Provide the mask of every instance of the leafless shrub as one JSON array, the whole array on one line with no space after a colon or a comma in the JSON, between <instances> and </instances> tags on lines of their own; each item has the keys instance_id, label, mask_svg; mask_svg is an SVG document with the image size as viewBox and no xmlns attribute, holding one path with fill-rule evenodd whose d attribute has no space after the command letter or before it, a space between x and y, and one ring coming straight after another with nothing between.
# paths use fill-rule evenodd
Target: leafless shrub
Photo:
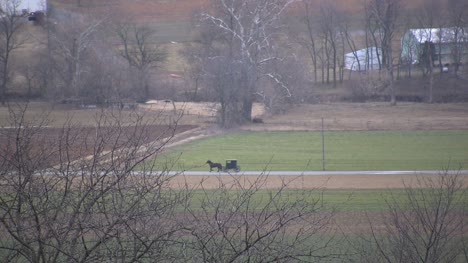
<instances>
[{"instance_id":1,"label":"leafless shrub","mask_svg":"<svg viewBox=\"0 0 468 263\"><path fill-rule=\"evenodd\" d=\"M96 117L96 127L93 131L75 126L69 122L58 132L52 132L46 128L49 120L44 116L36 121L26 121L26 109L21 107L19 111L11 110L11 129L2 129L2 147L0 151L0 233L0 252L6 261L48 262L133 261L156 260L170 258L166 253L168 247L174 240L174 234L180 227L171 220L182 195L167 188L166 184L171 177L151 172L155 168L145 162L149 158L157 154L168 140L163 138L150 139L147 121L137 114L130 126L124 126L118 112L103 113ZM174 127L165 135L171 138ZM141 172L132 172L138 167Z\"/></svg>"},{"instance_id":2,"label":"leafless shrub","mask_svg":"<svg viewBox=\"0 0 468 263\"><path fill-rule=\"evenodd\" d=\"M466 245L466 204L467 192L462 186L460 173L451 174L447 171L443 171L437 179L418 177L418 187L405 186L403 201L394 194L386 201L390 212L386 218L384 227L380 229L370 222L371 237L363 242L360 252L362 262L453 262L467 260Z\"/></svg>"},{"instance_id":3,"label":"leafless shrub","mask_svg":"<svg viewBox=\"0 0 468 263\"><path fill-rule=\"evenodd\" d=\"M386 81L375 79L367 78L369 79L351 80L348 82L350 86L351 92L351 97L353 101L364 102L368 101L370 99L375 99L385 93L385 90L388 85Z\"/></svg>"},{"instance_id":4,"label":"leafless shrub","mask_svg":"<svg viewBox=\"0 0 468 263\"><path fill-rule=\"evenodd\" d=\"M268 175L263 175L251 181L232 176L232 184L224 184L220 179L217 191L201 189L196 198L190 201L199 203L199 209L193 209L193 204L187 204L187 209L185 222L189 222L186 227L186 232L190 237L184 247L187 258L194 262L291 262L308 261L329 257L334 243L329 227L333 214L322 206L320 195L316 192L296 190L288 191L286 182L278 189L269 191L261 190L268 181Z\"/></svg>"}]
</instances>

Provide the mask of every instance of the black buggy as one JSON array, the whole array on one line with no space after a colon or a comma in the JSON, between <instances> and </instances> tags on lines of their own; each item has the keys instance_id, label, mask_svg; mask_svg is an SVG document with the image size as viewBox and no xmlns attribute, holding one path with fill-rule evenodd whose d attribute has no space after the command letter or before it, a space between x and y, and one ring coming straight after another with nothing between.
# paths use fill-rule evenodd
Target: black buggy
<instances>
[{"instance_id":1,"label":"black buggy","mask_svg":"<svg viewBox=\"0 0 468 263\"><path fill-rule=\"evenodd\" d=\"M237 165L237 160L235 159L227 159L224 171L226 172L231 171L238 172L240 171L240 167L241 166Z\"/></svg>"}]
</instances>

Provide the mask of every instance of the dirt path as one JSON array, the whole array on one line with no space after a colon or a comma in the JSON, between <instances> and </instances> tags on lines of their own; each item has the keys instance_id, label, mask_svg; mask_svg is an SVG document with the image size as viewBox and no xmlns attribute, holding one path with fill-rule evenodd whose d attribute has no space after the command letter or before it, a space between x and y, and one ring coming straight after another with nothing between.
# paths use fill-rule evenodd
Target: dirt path
<instances>
[{"instance_id":1,"label":"dirt path","mask_svg":"<svg viewBox=\"0 0 468 263\"><path fill-rule=\"evenodd\" d=\"M289 189L348 189L352 190L357 189L363 190L378 189L401 189L405 186L418 187L418 176L422 176L425 178L438 179L437 175L359 175L312 176L299 176L295 177L287 176L269 176L261 186L265 189L277 189L286 184ZM260 177L256 176L217 175L214 172L212 176L177 176L171 182L171 187L176 189L188 186L192 188L216 189L221 185L224 185L235 188L237 184L247 187L256 181ZM462 175L463 185L468 189L468 175Z\"/></svg>"}]
</instances>

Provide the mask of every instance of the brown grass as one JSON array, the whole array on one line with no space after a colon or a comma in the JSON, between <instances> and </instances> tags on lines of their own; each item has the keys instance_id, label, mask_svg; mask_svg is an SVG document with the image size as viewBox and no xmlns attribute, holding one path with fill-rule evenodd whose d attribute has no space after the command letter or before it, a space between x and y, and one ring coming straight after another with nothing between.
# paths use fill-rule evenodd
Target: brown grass
<instances>
[{"instance_id":1,"label":"brown grass","mask_svg":"<svg viewBox=\"0 0 468 263\"><path fill-rule=\"evenodd\" d=\"M381 103L344 103L322 104L310 104L297 106L289 110L287 114L273 116L264 120L264 124L254 124L243 127L243 129L252 130L320 130L322 118L324 119L324 125L326 130L464 130L468 129L468 103L438 104L410 103L399 103L395 106L390 106L389 103L383 102Z\"/></svg>"},{"instance_id":2,"label":"brown grass","mask_svg":"<svg viewBox=\"0 0 468 263\"><path fill-rule=\"evenodd\" d=\"M137 17L141 21L187 21L191 18L193 13L198 10L205 9L210 5L211 0L140 0L136 2L125 0L81 0L81 7L77 7L77 0L50 0L55 6L85 10L90 9L110 10L122 12L129 16ZM339 11L354 13L363 11L363 0L329 0L328 2L334 4ZM424 1L422 0L409 0L403 2L403 7L407 9L412 9L420 7ZM312 4L318 10L323 0L311 0ZM302 5L296 4L291 10L299 10Z\"/></svg>"}]
</instances>

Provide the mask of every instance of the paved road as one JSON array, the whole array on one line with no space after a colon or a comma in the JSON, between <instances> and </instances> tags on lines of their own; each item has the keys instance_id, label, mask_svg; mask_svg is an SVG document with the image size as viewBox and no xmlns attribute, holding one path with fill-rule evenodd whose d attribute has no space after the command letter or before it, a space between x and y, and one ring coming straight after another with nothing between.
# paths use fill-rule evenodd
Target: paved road
<instances>
[{"instance_id":1,"label":"paved road","mask_svg":"<svg viewBox=\"0 0 468 263\"><path fill-rule=\"evenodd\" d=\"M269 171L263 172L269 175L276 176L318 176L357 175L373 175L377 176L396 175L436 175L441 173L441 171L429 170L423 171L305 171L301 172L293 171ZM194 171L181 171L183 172L169 171L171 172L164 172L169 175L181 175L192 176L229 175L254 176L262 175L262 171L251 171L229 172L222 172ZM449 173L454 174L458 172L462 175L468 175L468 170L464 170L458 171L448 171Z\"/></svg>"}]
</instances>

